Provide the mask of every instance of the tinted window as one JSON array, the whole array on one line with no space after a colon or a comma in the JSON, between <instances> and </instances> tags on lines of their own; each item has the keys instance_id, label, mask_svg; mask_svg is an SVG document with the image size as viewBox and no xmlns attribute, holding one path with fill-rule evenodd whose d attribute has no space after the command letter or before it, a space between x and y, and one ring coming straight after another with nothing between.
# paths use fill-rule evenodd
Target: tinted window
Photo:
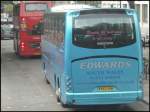
<instances>
[{"instance_id":1,"label":"tinted window","mask_svg":"<svg viewBox=\"0 0 150 112\"><path fill-rule=\"evenodd\" d=\"M44 30L44 34L46 37L45 39L52 43L54 45L59 48L62 47L64 38L64 28L65 30L64 21L64 15L55 15L47 14L49 15L45 15L44 18L45 18L44 21L44 27L45 25Z\"/></svg>"},{"instance_id":2,"label":"tinted window","mask_svg":"<svg viewBox=\"0 0 150 112\"><path fill-rule=\"evenodd\" d=\"M134 25L132 16L130 16L123 14L84 14L86 15L81 15L77 18L74 19L73 38L73 44L80 47L89 48L114 48L129 45L135 42Z\"/></svg>"},{"instance_id":3,"label":"tinted window","mask_svg":"<svg viewBox=\"0 0 150 112\"><path fill-rule=\"evenodd\" d=\"M47 8L47 4L41 3L40 4L38 3L31 4L30 2L30 4L26 4L26 9L27 13L29 11L45 11Z\"/></svg>"},{"instance_id":4,"label":"tinted window","mask_svg":"<svg viewBox=\"0 0 150 112\"><path fill-rule=\"evenodd\" d=\"M47 38L48 36L48 20L47 22L48 18L48 17L47 13L44 17L44 36L45 34L44 38L47 40L49 39Z\"/></svg>"}]
</instances>

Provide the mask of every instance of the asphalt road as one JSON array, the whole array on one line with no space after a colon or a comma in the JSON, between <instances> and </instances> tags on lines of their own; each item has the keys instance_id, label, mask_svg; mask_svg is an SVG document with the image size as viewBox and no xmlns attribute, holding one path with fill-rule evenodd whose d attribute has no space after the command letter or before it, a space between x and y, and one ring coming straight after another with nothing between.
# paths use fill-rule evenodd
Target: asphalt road
<instances>
[{"instance_id":1,"label":"asphalt road","mask_svg":"<svg viewBox=\"0 0 150 112\"><path fill-rule=\"evenodd\" d=\"M136 110L141 111L141 110L148 111L149 109L149 105L141 101L136 103L121 105L122 106L116 105L105 105L88 107L86 107L63 108L60 103L57 103L55 94L54 93L51 88L51 86L47 84L44 78L42 71L41 61L40 57L32 58L20 58L15 55L13 49L13 41L11 40L2 40L1 43L1 110L3 111L7 111L11 110L16 111L69 111L90 110L100 110L98 111L106 110L110 110L112 111L119 110L123 111L128 110L132 111Z\"/></svg>"}]
</instances>

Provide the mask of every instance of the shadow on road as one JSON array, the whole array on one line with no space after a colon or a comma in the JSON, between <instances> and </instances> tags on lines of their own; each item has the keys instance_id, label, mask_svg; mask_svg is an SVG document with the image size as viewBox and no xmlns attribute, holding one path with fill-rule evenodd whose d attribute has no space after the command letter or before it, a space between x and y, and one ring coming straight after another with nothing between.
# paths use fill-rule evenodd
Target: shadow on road
<instances>
[{"instance_id":1,"label":"shadow on road","mask_svg":"<svg viewBox=\"0 0 150 112\"><path fill-rule=\"evenodd\" d=\"M25 57L16 55L14 52L4 52L6 53L2 53L2 57L16 59L24 59L22 60L31 59L41 59L41 56L35 56Z\"/></svg>"},{"instance_id":2,"label":"shadow on road","mask_svg":"<svg viewBox=\"0 0 150 112\"><path fill-rule=\"evenodd\" d=\"M34 59L32 60L36 59L35 60L37 59L41 59L41 56L32 56L28 57L18 56L16 54L16 57L20 59L24 60L28 59L26 60Z\"/></svg>"},{"instance_id":3,"label":"shadow on road","mask_svg":"<svg viewBox=\"0 0 150 112\"><path fill-rule=\"evenodd\" d=\"M68 108L72 108L73 111L97 111L101 110L102 111L119 111L120 110L124 111L129 110L134 110L125 104L121 104L123 105L101 105L87 106L73 106Z\"/></svg>"}]
</instances>

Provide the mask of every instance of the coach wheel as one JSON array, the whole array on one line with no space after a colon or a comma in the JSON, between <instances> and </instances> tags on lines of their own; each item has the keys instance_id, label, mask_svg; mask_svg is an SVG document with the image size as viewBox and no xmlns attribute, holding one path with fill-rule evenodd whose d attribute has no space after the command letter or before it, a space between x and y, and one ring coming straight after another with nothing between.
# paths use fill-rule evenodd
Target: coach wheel
<instances>
[{"instance_id":1,"label":"coach wheel","mask_svg":"<svg viewBox=\"0 0 150 112\"><path fill-rule=\"evenodd\" d=\"M60 102L60 88L56 89L56 92L57 102Z\"/></svg>"},{"instance_id":2,"label":"coach wheel","mask_svg":"<svg viewBox=\"0 0 150 112\"><path fill-rule=\"evenodd\" d=\"M46 76L45 74L45 79L47 84L51 84L50 83L46 77Z\"/></svg>"},{"instance_id":3,"label":"coach wheel","mask_svg":"<svg viewBox=\"0 0 150 112\"><path fill-rule=\"evenodd\" d=\"M62 103L61 102L62 107L67 108L67 105Z\"/></svg>"},{"instance_id":4,"label":"coach wheel","mask_svg":"<svg viewBox=\"0 0 150 112\"><path fill-rule=\"evenodd\" d=\"M51 84L50 83L46 76L46 72L45 63L43 63L43 68L45 79L47 84Z\"/></svg>"},{"instance_id":5,"label":"coach wheel","mask_svg":"<svg viewBox=\"0 0 150 112\"><path fill-rule=\"evenodd\" d=\"M46 83L49 84L51 83L46 79Z\"/></svg>"},{"instance_id":6,"label":"coach wheel","mask_svg":"<svg viewBox=\"0 0 150 112\"><path fill-rule=\"evenodd\" d=\"M61 104L61 105L63 108L67 108L72 107L70 105L66 104L65 105L62 101Z\"/></svg>"},{"instance_id":7,"label":"coach wheel","mask_svg":"<svg viewBox=\"0 0 150 112\"><path fill-rule=\"evenodd\" d=\"M59 79L58 77L56 81L55 79L56 83L56 91L57 101L60 102L60 98L61 100L60 95L60 84Z\"/></svg>"}]
</instances>

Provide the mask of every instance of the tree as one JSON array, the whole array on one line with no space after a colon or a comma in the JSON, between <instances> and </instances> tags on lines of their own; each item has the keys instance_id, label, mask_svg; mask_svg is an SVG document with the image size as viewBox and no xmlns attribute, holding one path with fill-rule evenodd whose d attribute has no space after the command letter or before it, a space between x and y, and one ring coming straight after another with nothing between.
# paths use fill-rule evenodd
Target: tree
<instances>
[{"instance_id":1,"label":"tree","mask_svg":"<svg viewBox=\"0 0 150 112\"><path fill-rule=\"evenodd\" d=\"M13 5L11 4L5 4L4 7L4 12L8 13L12 13L13 11Z\"/></svg>"}]
</instances>

